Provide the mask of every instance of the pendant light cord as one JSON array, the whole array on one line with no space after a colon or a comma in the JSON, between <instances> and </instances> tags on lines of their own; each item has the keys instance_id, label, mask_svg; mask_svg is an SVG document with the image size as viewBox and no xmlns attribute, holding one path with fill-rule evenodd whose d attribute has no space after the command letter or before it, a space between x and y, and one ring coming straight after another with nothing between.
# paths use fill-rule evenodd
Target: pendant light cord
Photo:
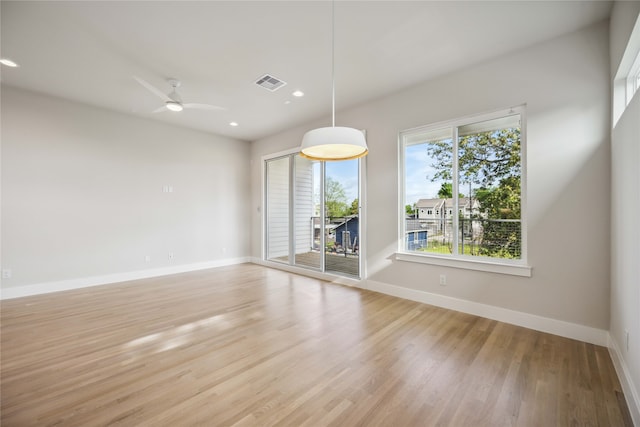
<instances>
[{"instance_id":1,"label":"pendant light cord","mask_svg":"<svg viewBox=\"0 0 640 427\"><path fill-rule=\"evenodd\" d=\"M332 0L332 127L335 127L335 0Z\"/></svg>"}]
</instances>

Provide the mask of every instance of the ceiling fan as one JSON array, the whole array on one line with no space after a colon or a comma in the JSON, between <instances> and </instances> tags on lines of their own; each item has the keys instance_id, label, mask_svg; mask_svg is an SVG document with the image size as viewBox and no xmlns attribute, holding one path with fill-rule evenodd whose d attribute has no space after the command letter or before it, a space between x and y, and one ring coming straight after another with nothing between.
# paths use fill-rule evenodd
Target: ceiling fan
<instances>
[{"instance_id":1,"label":"ceiling fan","mask_svg":"<svg viewBox=\"0 0 640 427\"><path fill-rule=\"evenodd\" d=\"M165 102L165 104L152 112L155 113L166 111L179 112L186 108L189 109L214 110L226 110L226 108L209 104L195 103L183 103L181 96L177 93L177 88L181 87L181 83L178 79L172 78L167 79L167 83L171 86L172 90L167 94L140 77L134 76L135 80L148 90L160 98Z\"/></svg>"}]
</instances>

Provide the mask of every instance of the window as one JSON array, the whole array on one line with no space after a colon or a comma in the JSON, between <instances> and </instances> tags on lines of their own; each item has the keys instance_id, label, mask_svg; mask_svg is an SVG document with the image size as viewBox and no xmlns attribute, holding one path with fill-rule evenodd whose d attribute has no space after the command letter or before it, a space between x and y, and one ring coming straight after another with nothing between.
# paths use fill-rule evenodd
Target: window
<instances>
[{"instance_id":1,"label":"window","mask_svg":"<svg viewBox=\"0 0 640 427\"><path fill-rule=\"evenodd\" d=\"M415 232L416 224L405 219L400 227L400 254L411 254L410 258L399 256L405 260L418 260L415 255L426 259L433 258L510 265L524 265L526 261L526 225L523 219L524 193L524 151L525 139L523 118L524 106L484 115L459 119L400 132L400 159L402 204L437 205L442 208L443 215L436 209L436 217L420 219L420 228L425 231L422 245L409 245L408 235Z\"/></svg>"},{"instance_id":2,"label":"window","mask_svg":"<svg viewBox=\"0 0 640 427\"><path fill-rule=\"evenodd\" d=\"M636 26L635 30L631 35L613 82L613 101L612 105L613 115L613 127L615 127L629 104L636 94L640 91L640 43L637 42L640 40L640 27Z\"/></svg>"},{"instance_id":3,"label":"window","mask_svg":"<svg viewBox=\"0 0 640 427\"><path fill-rule=\"evenodd\" d=\"M640 89L640 52L639 52L628 74L627 81L626 106L628 105L636 92Z\"/></svg>"}]
</instances>

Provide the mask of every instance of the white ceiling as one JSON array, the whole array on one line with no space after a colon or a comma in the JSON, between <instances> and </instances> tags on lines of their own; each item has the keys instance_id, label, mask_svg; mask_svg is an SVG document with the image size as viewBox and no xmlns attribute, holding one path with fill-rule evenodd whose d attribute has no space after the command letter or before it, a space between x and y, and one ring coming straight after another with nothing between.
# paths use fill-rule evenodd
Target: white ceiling
<instances>
[{"instance_id":1,"label":"white ceiling","mask_svg":"<svg viewBox=\"0 0 640 427\"><path fill-rule=\"evenodd\" d=\"M313 119L331 116L331 1L227 1L173 2L164 1L60 2L1 1L1 55L19 63L19 69L1 68L3 83L121 112L247 140L254 140ZM337 1L335 5L336 25L336 101L338 109L362 103L443 74L575 30L609 17L611 2L587 1ZM179 113L150 113L163 102L136 82L134 74L169 92L165 78L176 77L183 82L180 92L185 102L205 103L226 106L228 111L185 110ZM289 83L274 93L254 85L254 81L267 72ZM304 98L294 98L291 94L296 88L306 92ZM230 128L231 120L241 124Z\"/></svg>"}]
</instances>

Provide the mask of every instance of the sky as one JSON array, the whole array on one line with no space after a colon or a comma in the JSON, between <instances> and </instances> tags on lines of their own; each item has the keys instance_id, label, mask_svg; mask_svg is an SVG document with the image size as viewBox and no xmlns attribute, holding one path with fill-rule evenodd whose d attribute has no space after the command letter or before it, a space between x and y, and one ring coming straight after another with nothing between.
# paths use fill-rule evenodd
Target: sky
<instances>
[{"instance_id":1,"label":"sky","mask_svg":"<svg viewBox=\"0 0 640 427\"><path fill-rule=\"evenodd\" d=\"M412 204L423 198L437 198L439 190L441 186L441 181L433 182L431 180L435 173L435 169L430 166L432 162L427 153L427 143L423 144L407 145L405 153L405 204Z\"/></svg>"},{"instance_id":2,"label":"sky","mask_svg":"<svg viewBox=\"0 0 640 427\"><path fill-rule=\"evenodd\" d=\"M341 183L344 187L347 199L347 203L350 205L352 201L358 197L358 159L352 159L354 160L331 162L326 162L326 176L331 178Z\"/></svg>"},{"instance_id":3,"label":"sky","mask_svg":"<svg viewBox=\"0 0 640 427\"><path fill-rule=\"evenodd\" d=\"M407 146L406 155L406 204L412 204L421 198L436 198L441 185L441 182L431 182L430 177L434 176L435 170L430 167L431 161L427 155L426 143ZM326 176L330 177L339 182L343 185L349 205L356 198L358 198L358 159L335 162L326 162Z\"/></svg>"},{"instance_id":4,"label":"sky","mask_svg":"<svg viewBox=\"0 0 640 427\"><path fill-rule=\"evenodd\" d=\"M433 160L428 157L427 150L427 143L421 144L407 145L405 155L405 204L412 204L416 202L420 199L429 198L437 198L442 181L432 182L431 179L435 173L435 169L431 167ZM326 162L326 176L330 177L339 182L343 185L349 205L356 198L358 198L358 159L334 162ZM466 194L465 190L461 188L461 192Z\"/></svg>"}]
</instances>

